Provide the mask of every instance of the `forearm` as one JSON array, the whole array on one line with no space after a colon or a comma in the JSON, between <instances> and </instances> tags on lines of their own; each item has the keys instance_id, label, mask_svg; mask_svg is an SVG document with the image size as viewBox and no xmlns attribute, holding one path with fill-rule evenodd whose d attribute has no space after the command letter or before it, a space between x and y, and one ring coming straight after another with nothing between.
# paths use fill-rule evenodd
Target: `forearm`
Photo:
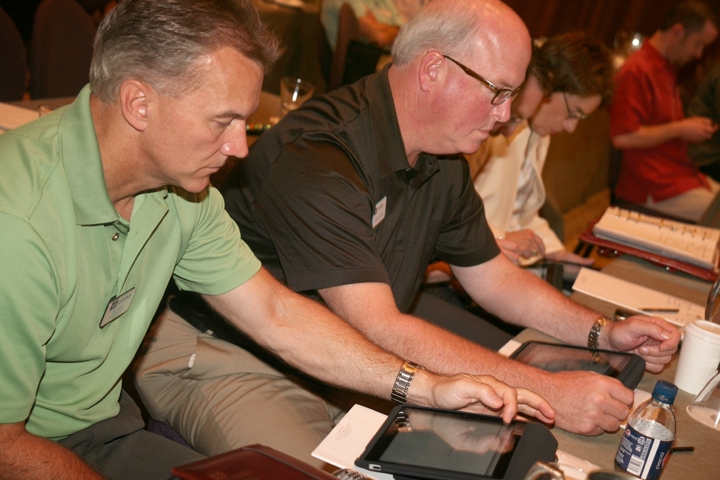
<instances>
[{"instance_id":1,"label":"forearm","mask_svg":"<svg viewBox=\"0 0 720 480\"><path fill-rule=\"evenodd\" d=\"M399 312L394 304L394 300L388 285L349 285L323 290L321 294L333 311L356 328L369 340L385 350L390 351L402 358L416 362L439 374L451 375L461 373L480 375L492 375L500 379L518 380L540 373L537 369L521 366L516 362L507 359L488 349L419 318ZM517 385L522 383L511 383Z\"/></svg>"},{"instance_id":2,"label":"forearm","mask_svg":"<svg viewBox=\"0 0 720 480\"><path fill-rule=\"evenodd\" d=\"M668 123L651 126L642 126L634 132L618 135L612 137L612 143L615 148L622 149L649 148L657 146L680 136L679 130L680 122L670 122Z\"/></svg>"},{"instance_id":3,"label":"forearm","mask_svg":"<svg viewBox=\"0 0 720 480\"><path fill-rule=\"evenodd\" d=\"M488 262L474 267L463 268L452 266L453 271L460 282L473 299L485 309L507 322L526 327L530 327L574 345L586 345L588 334L594 322L600 317L599 313L572 301L545 281L515 266L501 255Z\"/></svg>"},{"instance_id":4,"label":"forearm","mask_svg":"<svg viewBox=\"0 0 720 480\"><path fill-rule=\"evenodd\" d=\"M358 19L358 26L360 35L370 43L382 47L390 46L399 32L399 27L378 22L374 17L370 18L367 15Z\"/></svg>"},{"instance_id":5,"label":"forearm","mask_svg":"<svg viewBox=\"0 0 720 480\"><path fill-rule=\"evenodd\" d=\"M95 479L99 480L104 478L70 451L54 442L31 434L26 432L23 424L0 425L0 457L0 480L88 480Z\"/></svg>"},{"instance_id":6,"label":"forearm","mask_svg":"<svg viewBox=\"0 0 720 480\"><path fill-rule=\"evenodd\" d=\"M276 282L274 288L265 289L261 292L254 292L255 299L272 308L250 313L244 302L226 298L222 295L205 297L209 304L238 328L250 336L257 342L294 367L328 383L383 398L390 398L391 388L402 363L400 359L371 344L354 329L317 303L292 292ZM248 316L257 317L251 324L246 320ZM272 298L257 298L267 294ZM263 269L260 274L270 276ZM238 315L240 311L250 315Z\"/></svg>"}]
</instances>

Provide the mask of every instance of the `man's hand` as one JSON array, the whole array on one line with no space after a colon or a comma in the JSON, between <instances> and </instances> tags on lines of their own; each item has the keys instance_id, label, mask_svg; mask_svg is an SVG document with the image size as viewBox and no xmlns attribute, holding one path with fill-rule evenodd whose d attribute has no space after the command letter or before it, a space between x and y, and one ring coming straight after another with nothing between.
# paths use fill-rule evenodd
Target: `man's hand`
<instances>
[{"instance_id":1,"label":"man's hand","mask_svg":"<svg viewBox=\"0 0 720 480\"><path fill-rule=\"evenodd\" d=\"M637 315L628 318L624 321L609 323L604 326L600 336L600 346L607 349L635 353L641 356L646 362L646 367L648 371L656 373L661 371L664 365L668 363L677 349L680 338L680 332L675 327L659 317Z\"/></svg>"},{"instance_id":2,"label":"man's hand","mask_svg":"<svg viewBox=\"0 0 720 480\"><path fill-rule=\"evenodd\" d=\"M560 262L578 264L576 265L591 266L594 262L594 258L589 258L583 257L573 253L566 250L563 250L552 253L544 255L546 259L555 261Z\"/></svg>"},{"instance_id":3,"label":"man's hand","mask_svg":"<svg viewBox=\"0 0 720 480\"><path fill-rule=\"evenodd\" d=\"M391 45L399 32L399 27L383 23L378 21L372 11L368 9L364 15L358 19L358 26L360 34L372 44L381 47L386 47Z\"/></svg>"},{"instance_id":4,"label":"man's hand","mask_svg":"<svg viewBox=\"0 0 720 480\"><path fill-rule=\"evenodd\" d=\"M544 256L545 252L545 245L541 238L528 228L513 232L507 232L505 235L505 239L515 242L518 247L518 252L522 257L529 258L533 257L539 254Z\"/></svg>"},{"instance_id":5,"label":"man's hand","mask_svg":"<svg viewBox=\"0 0 720 480\"><path fill-rule=\"evenodd\" d=\"M513 241L504 238L502 239L497 239L496 241L498 246L501 250L503 254L509 258L513 263L517 265L520 255L518 244Z\"/></svg>"},{"instance_id":6,"label":"man's hand","mask_svg":"<svg viewBox=\"0 0 720 480\"><path fill-rule=\"evenodd\" d=\"M548 387L542 392L557 412L555 422L558 427L573 433L588 435L598 435L606 431L614 431L618 429L621 422L625 420L629 414L634 398L633 392L616 379L592 372L577 371L549 373L551 380L544 384Z\"/></svg>"},{"instance_id":7,"label":"man's hand","mask_svg":"<svg viewBox=\"0 0 720 480\"><path fill-rule=\"evenodd\" d=\"M689 142L697 143L709 140L717 130L718 126L714 124L710 118L699 116L692 116L679 121L679 137Z\"/></svg>"},{"instance_id":8,"label":"man's hand","mask_svg":"<svg viewBox=\"0 0 720 480\"><path fill-rule=\"evenodd\" d=\"M525 389L516 389L488 375L470 375L464 374L448 376L440 376L426 370L417 371L408 393L409 402L439 408L469 411L502 416L503 420L508 423L519 413L534 417L545 423L553 423L555 413L548 402L538 395Z\"/></svg>"}]
</instances>

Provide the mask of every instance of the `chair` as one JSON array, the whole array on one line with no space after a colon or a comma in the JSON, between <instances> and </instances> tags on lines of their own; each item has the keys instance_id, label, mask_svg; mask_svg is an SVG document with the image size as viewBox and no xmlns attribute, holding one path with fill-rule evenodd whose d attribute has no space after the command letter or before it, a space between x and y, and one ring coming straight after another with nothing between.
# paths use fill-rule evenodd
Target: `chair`
<instances>
[{"instance_id":1,"label":"chair","mask_svg":"<svg viewBox=\"0 0 720 480\"><path fill-rule=\"evenodd\" d=\"M334 90L342 85L345 71L348 50L352 41L360 41L360 35L358 21L352 9L348 3L343 3L339 13L337 41L330 68L330 74L328 90Z\"/></svg>"},{"instance_id":2,"label":"chair","mask_svg":"<svg viewBox=\"0 0 720 480\"><path fill-rule=\"evenodd\" d=\"M331 64L329 91L344 85L353 83L362 78L375 72L382 55L387 53L387 51L364 40L361 34L358 20L349 4L343 4L340 10L338 20L338 27L336 47Z\"/></svg>"},{"instance_id":3,"label":"chair","mask_svg":"<svg viewBox=\"0 0 720 480\"><path fill-rule=\"evenodd\" d=\"M89 79L89 72L93 49L93 42L95 34L95 27L91 18L75 0L43 0L36 12L30 50L30 93L32 98L48 98L76 96Z\"/></svg>"},{"instance_id":4,"label":"chair","mask_svg":"<svg viewBox=\"0 0 720 480\"><path fill-rule=\"evenodd\" d=\"M25 47L21 36L10 16L0 7L0 65L3 65L0 69L0 101L4 102L9 101L17 101L22 100L26 87L28 67Z\"/></svg>"}]
</instances>

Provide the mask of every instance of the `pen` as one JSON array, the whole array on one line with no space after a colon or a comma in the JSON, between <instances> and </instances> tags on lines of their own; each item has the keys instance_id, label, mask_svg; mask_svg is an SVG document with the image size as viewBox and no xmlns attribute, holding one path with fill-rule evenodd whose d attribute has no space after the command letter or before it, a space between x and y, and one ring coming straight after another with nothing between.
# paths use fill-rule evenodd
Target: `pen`
<instances>
[{"instance_id":1,"label":"pen","mask_svg":"<svg viewBox=\"0 0 720 480\"><path fill-rule=\"evenodd\" d=\"M679 446L677 447L673 447L671 448L671 452L693 452L694 450L694 446Z\"/></svg>"},{"instance_id":2,"label":"pen","mask_svg":"<svg viewBox=\"0 0 720 480\"><path fill-rule=\"evenodd\" d=\"M679 313L679 309L677 308L641 308L640 311L645 312L651 312L670 313Z\"/></svg>"}]
</instances>

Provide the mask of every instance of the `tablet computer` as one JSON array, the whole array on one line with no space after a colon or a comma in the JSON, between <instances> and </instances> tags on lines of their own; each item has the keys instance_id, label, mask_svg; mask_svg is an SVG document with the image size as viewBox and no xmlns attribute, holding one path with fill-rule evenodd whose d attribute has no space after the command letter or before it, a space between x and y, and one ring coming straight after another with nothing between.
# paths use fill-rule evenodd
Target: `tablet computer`
<instances>
[{"instance_id":1,"label":"tablet computer","mask_svg":"<svg viewBox=\"0 0 720 480\"><path fill-rule=\"evenodd\" d=\"M594 350L584 347L530 341L522 344L510 357L523 363L551 372L584 370L590 371L617 378L627 387L631 389L635 389L642 377L645 369L645 361L639 356L635 354L605 350Z\"/></svg>"},{"instance_id":2,"label":"tablet computer","mask_svg":"<svg viewBox=\"0 0 720 480\"><path fill-rule=\"evenodd\" d=\"M505 425L500 417L404 405L395 407L363 453L356 461L356 465L371 471L394 474L396 479L405 478L467 480L492 479L521 480L537 460L553 461L557 447L557 442L551 432L542 424L517 421Z\"/></svg>"}]
</instances>

